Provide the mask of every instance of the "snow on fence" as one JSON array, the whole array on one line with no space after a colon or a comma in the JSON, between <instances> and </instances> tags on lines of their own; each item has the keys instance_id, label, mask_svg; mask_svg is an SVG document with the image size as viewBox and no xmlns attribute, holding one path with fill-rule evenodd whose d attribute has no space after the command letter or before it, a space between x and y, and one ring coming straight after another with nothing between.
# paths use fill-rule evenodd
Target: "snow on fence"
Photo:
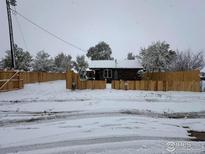
<instances>
[{"instance_id":1,"label":"snow on fence","mask_svg":"<svg viewBox=\"0 0 205 154\"><path fill-rule=\"evenodd\" d=\"M106 87L106 81L104 80L80 80L80 78L79 74L75 73L72 71L68 72L66 74L66 88L69 89L76 89L74 88L79 89L105 89Z\"/></svg>"},{"instance_id":2,"label":"snow on fence","mask_svg":"<svg viewBox=\"0 0 205 154\"><path fill-rule=\"evenodd\" d=\"M44 82L58 80L65 80L65 73L59 73L41 72L21 72L15 73L17 72L15 71L0 71L0 87L2 87L0 90L1 91L6 91L20 89L24 87L24 84L31 83L40 82ZM16 74L11 80L11 77L16 73Z\"/></svg>"},{"instance_id":3,"label":"snow on fence","mask_svg":"<svg viewBox=\"0 0 205 154\"><path fill-rule=\"evenodd\" d=\"M200 79L199 74L201 73L197 70L193 70L195 71L174 72L162 72L146 73L144 76L143 80L137 81L112 81L112 88L114 89L118 89L137 90L142 90L161 91L188 91L199 92L200 90Z\"/></svg>"}]
</instances>

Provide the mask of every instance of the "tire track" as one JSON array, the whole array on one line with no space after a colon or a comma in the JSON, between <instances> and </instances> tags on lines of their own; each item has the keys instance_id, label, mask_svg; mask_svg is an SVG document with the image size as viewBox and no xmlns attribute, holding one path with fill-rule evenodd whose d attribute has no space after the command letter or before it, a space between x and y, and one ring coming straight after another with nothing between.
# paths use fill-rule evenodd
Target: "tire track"
<instances>
[{"instance_id":1,"label":"tire track","mask_svg":"<svg viewBox=\"0 0 205 154\"><path fill-rule=\"evenodd\" d=\"M9 147L1 148L0 149L0 154L12 153L19 152L31 151L36 150L52 148L73 146L82 145L88 145L104 143L112 143L129 141L146 140L156 140L175 141L189 141L189 138L166 137L148 136L112 136L114 137L109 137L93 138L74 140L68 140L52 142L45 143L39 144L26 145Z\"/></svg>"}]
</instances>

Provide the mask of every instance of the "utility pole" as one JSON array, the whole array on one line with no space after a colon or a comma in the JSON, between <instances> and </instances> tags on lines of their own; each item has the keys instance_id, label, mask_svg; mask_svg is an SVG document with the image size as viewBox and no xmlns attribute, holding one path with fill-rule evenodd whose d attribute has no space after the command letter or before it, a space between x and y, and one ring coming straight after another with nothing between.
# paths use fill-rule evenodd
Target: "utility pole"
<instances>
[{"instance_id":1,"label":"utility pole","mask_svg":"<svg viewBox=\"0 0 205 154\"><path fill-rule=\"evenodd\" d=\"M12 63L12 67L14 70L16 66L15 65L15 57L14 53L15 55L14 46L14 40L13 33L12 20L11 13L11 9L10 5L15 6L16 6L16 0L6 0L7 11L8 21L9 31L10 43L11 57Z\"/></svg>"}]
</instances>

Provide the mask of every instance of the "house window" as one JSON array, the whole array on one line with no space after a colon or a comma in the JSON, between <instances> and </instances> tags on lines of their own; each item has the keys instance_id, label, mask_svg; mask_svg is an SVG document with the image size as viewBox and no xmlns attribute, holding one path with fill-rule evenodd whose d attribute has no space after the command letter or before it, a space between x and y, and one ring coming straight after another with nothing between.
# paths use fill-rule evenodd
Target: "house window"
<instances>
[{"instance_id":1,"label":"house window","mask_svg":"<svg viewBox=\"0 0 205 154\"><path fill-rule=\"evenodd\" d=\"M104 69L103 74L104 78L112 78L112 70L106 69Z\"/></svg>"}]
</instances>

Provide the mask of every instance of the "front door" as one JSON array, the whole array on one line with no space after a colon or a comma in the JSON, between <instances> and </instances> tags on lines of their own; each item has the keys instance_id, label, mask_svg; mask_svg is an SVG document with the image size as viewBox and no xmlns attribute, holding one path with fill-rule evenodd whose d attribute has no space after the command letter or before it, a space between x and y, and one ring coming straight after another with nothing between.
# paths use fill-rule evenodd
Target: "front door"
<instances>
[{"instance_id":1,"label":"front door","mask_svg":"<svg viewBox=\"0 0 205 154\"><path fill-rule=\"evenodd\" d=\"M112 70L110 69L104 69L103 74L104 79L106 79L108 83L111 83L112 79Z\"/></svg>"}]
</instances>

